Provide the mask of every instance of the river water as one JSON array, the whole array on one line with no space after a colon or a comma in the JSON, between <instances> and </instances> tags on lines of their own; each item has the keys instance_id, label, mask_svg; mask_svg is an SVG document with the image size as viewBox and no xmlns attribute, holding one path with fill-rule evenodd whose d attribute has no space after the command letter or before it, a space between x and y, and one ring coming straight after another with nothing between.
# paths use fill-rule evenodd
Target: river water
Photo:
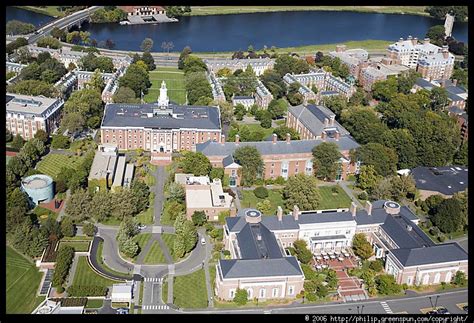
<instances>
[{"instance_id":1,"label":"river water","mask_svg":"<svg viewBox=\"0 0 474 323\"><path fill-rule=\"evenodd\" d=\"M246 50L250 44L256 49L260 49L265 46L288 47L319 44L324 44L373 39L395 41L401 37L405 38L410 35L422 39L431 26L444 23L444 21L422 16L389 14L363 13L338 11L333 12L321 11L300 12L283 12L225 15L181 17L179 23L173 23L138 25L121 25L117 23L95 24L87 24L82 27L91 33L91 37L99 42L112 39L116 45L114 49L127 50L140 50L140 45L143 39L148 37L154 40L154 46L153 51L161 51L161 45L163 41L173 42L174 46L173 51L181 51L183 47L190 46L195 52L212 51L225 51ZM16 19L39 25L55 18L12 7L7 7L6 16L7 20ZM468 23L454 22L453 35L456 39L467 43L468 35Z\"/></svg>"}]
</instances>

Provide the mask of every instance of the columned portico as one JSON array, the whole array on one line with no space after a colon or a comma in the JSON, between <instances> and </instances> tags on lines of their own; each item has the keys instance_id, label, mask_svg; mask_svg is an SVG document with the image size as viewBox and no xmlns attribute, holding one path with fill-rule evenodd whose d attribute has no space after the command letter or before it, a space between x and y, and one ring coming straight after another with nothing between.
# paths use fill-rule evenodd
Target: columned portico
<instances>
[{"instance_id":1,"label":"columned portico","mask_svg":"<svg viewBox=\"0 0 474 323\"><path fill-rule=\"evenodd\" d=\"M349 244L348 238L344 235L338 235L334 236L310 237L310 250L315 254L319 254L324 251L325 252L329 252L340 251L351 245Z\"/></svg>"}]
</instances>

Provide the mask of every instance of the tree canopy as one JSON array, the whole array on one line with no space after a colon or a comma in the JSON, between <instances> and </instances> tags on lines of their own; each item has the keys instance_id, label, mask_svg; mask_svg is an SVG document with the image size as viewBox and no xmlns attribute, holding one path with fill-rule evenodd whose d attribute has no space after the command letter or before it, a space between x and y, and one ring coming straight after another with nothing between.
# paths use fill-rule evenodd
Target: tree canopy
<instances>
[{"instance_id":1,"label":"tree canopy","mask_svg":"<svg viewBox=\"0 0 474 323\"><path fill-rule=\"evenodd\" d=\"M324 142L313 148L312 152L314 159L313 169L315 170L316 177L325 180L333 181L336 177L337 171L340 166L338 162L341 157L338 146L334 143Z\"/></svg>"},{"instance_id":2,"label":"tree canopy","mask_svg":"<svg viewBox=\"0 0 474 323\"><path fill-rule=\"evenodd\" d=\"M247 186L251 186L258 177L260 177L264 169L264 164L259 151L255 147L251 146L245 146L236 149L233 155L234 158L237 163L242 166L242 185Z\"/></svg>"},{"instance_id":3,"label":"tree canopy","mask_svg":"<svg viewBox=\"0 0 474 323\"><path fill-rule=\"evenodd\" d=\"M317 180L314 176L305 175L300 173L294 176L289 177L287 182L283 191L283 196L284 196L287 209L293 209L294 205L298 206L300 210L313 210L317 209L320 203L321 196L317 187Z\"/></svg>"}]
</instances>

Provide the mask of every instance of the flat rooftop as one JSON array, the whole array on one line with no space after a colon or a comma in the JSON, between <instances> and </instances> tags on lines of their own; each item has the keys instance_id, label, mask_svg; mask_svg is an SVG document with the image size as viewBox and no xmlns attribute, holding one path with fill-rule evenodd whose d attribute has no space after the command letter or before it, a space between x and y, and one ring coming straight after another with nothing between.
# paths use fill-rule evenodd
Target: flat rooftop
<instances>
[{"instance_id":1,"label":"flat rooftop","mask_svg":"<svg viewBox=\"0 0 474 323\"><path fill-rule=\"evenodd\" d=\"M447 166L443 167L415 167L411 172L415 180L416 186L419 189L439 192L446 195L451 195L457 192L465 190L468 186L468 168L465 166Z\"/></svg>"},{"instance_id":2,"label":"flat rooftop","mask_svg":"<svg viewBox=\"0 0 474 323\"><path fill-rule=\"evenodd\" d=\"M17 94L10 93L6 93L6 111L11 113L30 114L43 117L48 114L48 110L54 110L60 107L62 103L61 100L53 98L49 98L42 96L32 96Z\"/></svg>"}]
</instances>

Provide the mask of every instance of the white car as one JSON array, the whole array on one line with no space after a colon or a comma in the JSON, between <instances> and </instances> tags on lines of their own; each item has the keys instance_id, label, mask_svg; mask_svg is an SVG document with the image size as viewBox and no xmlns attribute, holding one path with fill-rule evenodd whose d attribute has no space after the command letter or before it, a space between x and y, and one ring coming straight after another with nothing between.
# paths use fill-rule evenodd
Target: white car
<instances>
[{"instance_id":1,"label":"white car","mask_svg":"<svg viewBox=\"0 0 474 323\"><path fill-rule=\"evenodd\" d=\"M142 230L146 229L146 225L140 225L139 224L138 229Z\"/></svg>"},{"instance_id":2,"label":"white car","mask_svg":"<svg viewBox=\"0 0 474 323\"><path fill-rule=\"evenodd\" d=\"M204 245L206 244L206 241L204 237L202 237L201 240L201 244Z\"/></svg>"}]
</instances>

